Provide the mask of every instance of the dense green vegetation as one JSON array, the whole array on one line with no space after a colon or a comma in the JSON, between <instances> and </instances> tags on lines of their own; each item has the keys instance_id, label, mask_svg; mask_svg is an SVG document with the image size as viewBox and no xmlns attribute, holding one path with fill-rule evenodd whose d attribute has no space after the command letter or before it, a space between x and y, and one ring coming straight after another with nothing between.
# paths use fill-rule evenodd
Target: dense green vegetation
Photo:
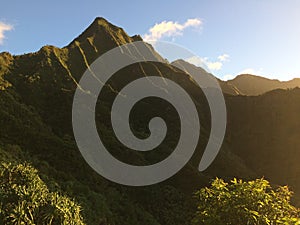
<instances>
[{"instance_id":1,"label":"dense green vegetation","mask_svg":"<svg viewBox=\"0 0 300 225\"><path fill-rule=\"evenodd\" d=\"M147 202L152 201L153 207L151 210L159 219L164 220L164 224L173 224L212 225L219 224L236 225L240 224L263 225L283 224L292 225L300 224L300 210L290 204L292 193L287 186L279 186L274 190L266 179L261 179L245 182L241 180L233 179L229 184L220 179L216 178L212 183L210 187L205 187L196 192L194 196L198 205L190 208L190 212L186 212L183 206L179 206L178 197L179 193L174 192L172 188L166 191L162 190L160 195L154 194L153 190L148 190L148 197L143 196ZM71 225L90 224L91 222L85 223L83 215L82 208L75 200L61 193L61 188L50 183L51 188L60 191L50 191L45 182L41 179L37 170L27 163L19 164L15 163L1 163L0 168L0 221L5 224L24 224ZM145 213L134 210L126 209L126 212L122 207L119 209L126 213L131 213L137 216L135 220L125 221L125 223L132 224L139 224L141 220L148 224L158 224L154 218L149 217ZM116 218L113 223L114 214L110 214L107 219L102 220L101 224L123 224ZM194 218L189 221L183 221L182 213L194 214ZM167 201L167 208L161 207L155 201L158 199ZM98 203L104 200L94 195L94 201L98 201ZM3 157L12 160L5 152ZM88 193L81 193L84 196ZM106 211L102 206L101 210ZM179 198L186 198L182 196Z\"/></svg>"},{"instance_id":2,"label":"dense green vegetation","mask_svg":"<svg viewBox=\"0 0 300 225\"><path fill-rule=\"evenodd\" d=\"M241 180L233 179L229 184L218 178L212 182L211 187L203 188L194 194L198 201L198 209L196 215L193 220L193 225L198 225L203 224L207 225L224 224L228 225L251 224L255 225L296 224L300 224L300 210L291 205L291 199L292 193L287 186L280 186L274 190L266 179L257 179L253 181L244 182Z\"/></svg>"},{"instance_id":3,"label":"dense green vegetation","mask_svg":"<svg viewBox=\"0 0 300 225\"><path fill-rule=\"evenodd\" d=\"M242 96L226 96L228 111L228 132L222 149L216 160L207 171L199 174L197 167L207 142L210 129L210 111L202 92L190 79L186 74L168 64L145 63L132 65L119 72L108 82L115 91L105 87L96 107L96 123L104 143L115 157L125 162L137 165L148 165L162 160L170 154L177 142L179 134L178 116L170 104L156 99L143 100L132 111L131 128L137 137L145 138L149 135L148 124L149 119L158 116L162 117L168 126L168 132L165 140L156 150L145 153L133 151L124 147L116 138L110 123L110 109L117 91L132 80L149 74L171 78L189 92L198 110L201 124L201 134L198 147L191 161L177 174L165 182L148 187L128 187L112 183L98 175L86 164L77 148L72 132L71 115L73 95L81 76L91 62L104 52L118 45L141 39L137 36L129 37L122 29L112 25L99 17L88 29L67 46L61 49L53 46L45 46L35 53L13 56L8 53L0 53L0 197L1 201L0 224L48 224L68 224L107 225L188 225L201 221L198 206L212 207L217 196L205 196L205 188L213 177L221 177L227 180L237 177L250 180L267 174L272 183L287 183L300 190L297 179L299 170L298 161L299 152L295 148L298 144L300 108L294 103L300 101L299 89L267 94L253 98ZM247 201L240 188L240 198L235 202L228 201L228 210L235 214L234 207L240 207L240 201ZM192 198L193 192L204 193L205 201ZM237 94L236 90L222 82L222 87L229 93ZM237 186L227 191L224 188L221 192L231 197ZM272 198L271 189L265 182L266 188L264 193ZM240 212L241 224L245 224L248 218ZM283 188L273 194L278 194L285 190L287 198L290 192ZM287 213L293 214L294 208L289 205ZM159 57L149 46L150 53ZM249 183L242 183L246 189ZM224 184L228 189L231 184ZM281 151L286 144L285 152ZM206 201L212 203L202 205ZM251 202L255 205L256 198ZM287 123L285 118L291 118ZM286 205L290 204L288 199Z\"/></svg>"},{"instance_id":4,"label":"dense green vegetation","mask_svg":"<svg viewBox=\"0 0 300 225\"><path fill-rule=\"evenodd\" d=\"M81 213L81 207L71 199L56 192L50 192L44 182L40 178L36 169L29 165L23 164L14 165L10 164L2 163L0 167L0 221L6 224L48 224L78 225L84 225Z\"/></svg>"}]
</instances>

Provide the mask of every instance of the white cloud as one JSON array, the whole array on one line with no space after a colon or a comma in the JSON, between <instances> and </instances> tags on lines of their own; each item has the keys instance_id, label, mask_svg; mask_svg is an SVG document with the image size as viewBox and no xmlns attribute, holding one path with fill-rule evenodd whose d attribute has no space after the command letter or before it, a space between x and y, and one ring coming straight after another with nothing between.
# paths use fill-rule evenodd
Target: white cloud
<instances>
[{"instance_id":1,"label":"white cloud","mask_svg":"<svg viewBox=\"0 0 300 225\"><path fill-rule=\"evenodd\" d=\"M225 61L228 61L229 55L227 54L223 54L221 58L220 57L219 55L218 60L212 61L211 59L210 61L208 57L201 58L201 57L194 56L190 58L184 60L195 65L199 67L202 67L210 69L208 70L216 71L221 70Z\"/></svg>"},{"instance_id":2,"label":"white cloud","mask_svg":"<svg viewBox=\"0 0 300 225\"><path fill-rule=\"evenodd\" d=\"M229 55L228 54L225 54L218 56L218 58L221 62L225 62L229 60Z\"/></svg>"},{"instance_id":3,"label":"white cloud","mask_svg":"<svg viewBox=\"0 0 300 225\"><path fill-rule=\"evenodd\" d=\"M207 62L207 65L210 70L219 70L222 68L223 64L220 62Z\"/></svg>"},{"instance_id":4,"label":"white cloud","mask_svg":"<svg viewBox=\"0 0 300 225\"><path fill-rule=\"evenodd\" d=\"M181 24L177 22L171 21L164 21L155 25L149 29L148 33L143 36L144 41L156 41L164 37L172 37L180 35L182 35L183 30L184 30L189 27L199 27L203 24L201 20L197 18L192 18L194 19L188 19L185 23Z\"/></svg>"},{"instance_id":5,"label":"white cloud","mask_svg":"<svg viewBox=\"0 0 300 225\"><path fill-rule=\"evenodd\" d=\"M9 31L13 29L13 26L2 22L0 22L0 44L3 44L3 41L5 37L4 34L5 31Z\"/></svg>"},{"instance_id":6,"label":"white cloud","mask_svg":"<svg viewBox=\"0 0 300 225\"><path fill-rule=\"evenodd\" d=\"M184 26L184 28L192 26L193 27L197 27L201 25L202 25L202 21L201 20L197 18L192 18L194 19L189 19L185 22L183 26Z\"/></svg>"},{"instance_id":7,"label":"white cloud","mask_svg":"<svg viewBox=\"0 0 300 225\"><path fill-rule=\"evenodd\" d=\"M196 56L195 56L188 58L184 59L185 61L195 65L196 66L200 67L204 67L206 66L205 62L205 58L203 58Z\"/></svg>"}]
</instances>

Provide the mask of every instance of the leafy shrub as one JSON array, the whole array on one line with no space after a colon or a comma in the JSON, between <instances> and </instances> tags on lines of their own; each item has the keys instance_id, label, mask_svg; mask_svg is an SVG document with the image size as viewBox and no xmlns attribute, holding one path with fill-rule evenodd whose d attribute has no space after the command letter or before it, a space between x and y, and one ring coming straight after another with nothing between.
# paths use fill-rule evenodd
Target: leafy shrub
<instances>
[{"instance_id":1,"label":"leafy shrub","mask_svg":"<svg viewBox=\"0 0 300 225\"><path fill-rule=\"evenodd\" d=\"M292 193L287 186L281 186L274 190L266 179L259 179L252 181L244 182L241 180L233 179L231 183L227 183L222 180L217 178L212 182L211 187L199 190L195 195L198 201L198 210L192 222L193 225L199 224L214 225L218 224L239 225L243 224L260 225L264 225L283 224L287 225L294 224L300 224L299 210L290 204L290 201Z\"/></svg>"},{"instance_id":2,"label":"leafy shrub","mask_svg":"<svg viewBox=\"0 0 300 225\"><path fill-rule=\"evenodd\" d=\"M12 164L2 163L0 166L0 221L6 224L18 224L16 225L26 224L69 225L83 225L84 223L81 214L81 207L71 199L56 192L50 192L44 182L40 178L36 169L29 165L25 164L14 165Z\"/></svg>"}]
</instances>

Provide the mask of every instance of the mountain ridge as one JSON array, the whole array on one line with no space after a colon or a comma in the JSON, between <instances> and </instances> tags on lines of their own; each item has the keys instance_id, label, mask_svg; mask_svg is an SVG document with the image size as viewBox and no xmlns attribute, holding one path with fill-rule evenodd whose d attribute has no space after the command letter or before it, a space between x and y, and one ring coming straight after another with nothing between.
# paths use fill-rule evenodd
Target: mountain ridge
<instances>
[{"instance_id":1,"label":"mountain ridge","mask_svg":"<svg viewBox=\"0 0 300 225\"><path fill-rule=\"evenodd\" d=\"M265 77L255 75L247 74L241 74L234 78L234 79L226 81L227 84L235 85L241 94L248 95L260 95L269 91L276 89L289 89L293 88L300 87L300 78L295 78L288 81L280 81L277 79L269 79Z\"/></svg>"},{"instance_id":2,"label":"mountain ridge","mask_svg":"<svg viewBox=\"0 0 300 225\"><path fill-rule=\"evenodd\" d=\"M223 93L231 95L238 95L240 94L236 87L233 85L219 79L212 74L207 72L206 70L201 67L196 66L181 59L180 59L172 62L171 65L178 66L182 68L184 68L184 70L192 71L195 74L200 76L207 75L213 77L218 81Z\"/></svg>"},{"instance_id":3,"label":"mountain ridge","mask_svg":"<svg viewBox=\"0 0 300 225\"><path fill-rule=\"evenodd\" d=\"M26 155L28 160L41 172L43 178L51 178L50 187L56 182L63 192L77 199L84 208L84 216L89 224L123 224L127 225L138 224L188 224L193 212L193 204L190 195L197 188L205 185L209 179L209 175L199 173L196 167L190 163L177 175L165 182L149 188L142 188L124 187L108 181L97 174L86 164L76 146L72 130L72 106L73 96L83 73L97 57L119 44L118 39L124 42L139 39L139 35L130 40L113 31L109 33L100 29L100 33L88 33L84 31L82 37L86 35L87 39L75 38L71 45L63 48L58 48L54 46L44 46L37 52L14 56L4 53L0 55L1 75L1 83L8 82L11 86L6 86L0 93L0 122L4 124L0 128L0 145L9 153L13 155L16 148L21 155ZM159 153L143 154L130 151L121 147L115 138L109 126L109 103L117 94L105 87L103 97L97 106L102 113L96 113L96 119L98 128L103 130L104 139L109 146L113 146L112 151L115 156L126 162L141 164L156 161L170 154L172 145L169 134L168 143L163 144ZM120 79L112 80L109 84L118 90L131 79L147 76L147 74L159 76L163 74L178 80L181 84L192 89L194 94L199 92L186 74L166 64L151 63L133 64L119 73ZM140 115L155 115L155 100L151 102L144 102L145 108ZM171 119L177 119L176 115L171 109L163 112L163 116L173 115ZM136 131L139 136L144 137L148 132L143 125L141 132ZM146 42L147 48L154 57L159 57ZM141 130L140 121L135 121L136 130ZM202 138L202 146L198 151L199 156L206 139ZM161 207L157 211L156 201L160 202ZM203 98L197 94L199 105ZM179 209L184 215L176 215ZM176 134L176 130L172 136Z\"/></svg>"},{"instance_id":4,"label":"mountain ridge","mask_svg":"<svg viewBox=\"0 0 300 225\"><path fill-rule=\"evenodd\" d=\"M121 224L126 225L141 224L188 225L195 208L191 196L195 190L207 185L212 178L217 176L228 180L233 177L249 179L266 176L274 183L291 184L298 197L300 192L300 184L291 173L292 168L296 175L300 172L296 159L300 157L300 153L296 148L300 143L298 126L300 122L298 116L300 109L295 102L300 101L300 93L298 89L290 90L276 90L257 96L244 96L240 94L225 94L228 117L227 132L223 145L217 158L207 171L200 173L197 168L200 159L207 143L211 122L209 106L200 88L195 85L187 74L167 63L143 63L131 65L118 72L108 82L115 90L119 90L131 81L148 75L163 76L174 80L188 91L197 108L201 122L201 132L198 145L192 160L177 174L165 182L149 187L134 188L114 184L95 173L85 162L81 156L73 137L71 116L73 96L82 74L97 57L124 42L138 40L139 36L130 37L115 27L102 30L102 23L111 26L101 19L96 19L90 31L74 39L67 47L44 46L38 52L17 56L13 56L8 53L0 53L0 88L2 82L4 88L0 92L0 120L2 125L0 129L0 147L12 154L21 155L20 160L28 160L41 171L42 176L52 188L60 186L62 191L79 201L84 208L83 212L88 224ZM170 104L153 99L142 100L140 108L133 110L133 117L137 119L131 122L132 129L138 137L147 137L149 130L147 129L148 119L158 115L167 120L170 132L158 152L153 151L148 154L133 152L123 147L116 139L109 123L112 100L118 95L108 88L104 88L98 100L95 116L97 129L101 131L106 145L112 148L112 154L120 160L134 164L142 165L159 161L170 154L178 136L178 116ZM221 82L221 86L230 92L237 93L233 84ZM150 46L146 44L155 57L161 57ZM204 69L192 68L207 73ZM284 166L278 167L281 162ZM288 118L287 123L282 124Z\"/></svg>"}]
</instances>

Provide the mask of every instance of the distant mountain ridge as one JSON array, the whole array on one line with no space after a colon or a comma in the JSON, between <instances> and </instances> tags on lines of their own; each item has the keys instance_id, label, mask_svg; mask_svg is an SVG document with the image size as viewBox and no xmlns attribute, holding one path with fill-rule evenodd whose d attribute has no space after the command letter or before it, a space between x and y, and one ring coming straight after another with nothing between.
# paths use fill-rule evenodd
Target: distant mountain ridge
<instances>
[{"instance_id":1,"label":"distant mountain ridge","mask_svg":"<svg viewBox=\"0 0 300 225\"><path fill-rule=\"evenodd\" d=\"M277 89L292 89L298 87L300 87L300 78L295 78L289 81L284 81L274 80L259 76L248 74L242 74L231 80L226 81L227 84L236 87L239 93L245 95L260 95L269 91Z\"/></svg>"},{"instance_id":2,"label":"distant mountain ridge","mask_svg":"<svg viewBox=\"0 0 300 225\"><path fill-rule=\"evenodd\" d=\"M234 95L241 95L254 96L263 94L273 90L280 89L292 89L300 86L300 78L295 78L291 80L287 81L281 81L274 79L270 79L260 76L248 74L243 74L239 75L232 80L224 81L214 76L213 74L209 73L204 69L196 66L181 59L171 62L171 65L179 65L184 68L186 68L190 71L192 71L200 76L204 74L208 75L215 77L218 81L222 90L225 94Z\"/></svg>"},{"instance_id":3,"label":"distant mountain ridge","mask_svg":"<svg viewBox=\"0 0 300 225\"><path fill-rule=\"evenodd\" d=\"M204 69L200 67L198 67L181 59L179 60L177 60L171 63L171 65L178 66L181 68L185 68L184 72L189 71L191 71L195 74L200 75L198 76L208 75L213 77L218 80L220 86L223 92L223 93L231 95L237 95L241 94L234 85L230 84L215 77L213 74L209 73Z\"/></svg>"}]
</instances>

